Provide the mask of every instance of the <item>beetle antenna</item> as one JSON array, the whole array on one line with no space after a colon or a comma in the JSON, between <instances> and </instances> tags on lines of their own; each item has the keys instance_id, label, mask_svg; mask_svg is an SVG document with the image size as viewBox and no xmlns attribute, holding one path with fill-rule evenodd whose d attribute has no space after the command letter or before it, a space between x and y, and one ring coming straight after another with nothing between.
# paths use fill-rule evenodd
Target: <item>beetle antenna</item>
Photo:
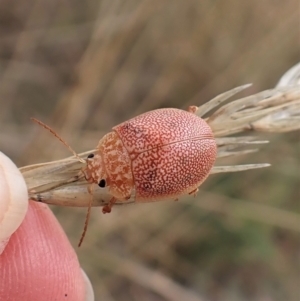
<instances>
[{"instance_id":1,"label":"beetle antenna","mask_svg":"<svg viewBox=\"0 0 300 301\"><path fill-rule=\"evenodd\" d=\"M41 121L35 118L29 118L36 123L49 131L61 142L67 147L78 160L82 163L86 163L86 161L78 156L78 155L65 140L58 135L52 128Z\"/></svg>"},{"instance_id":2,"label":"beetle antenna","mask_svg":"<svg viewBox=\"0 0 300 301\"><path fill-rule=\"evenodd\" d=\"M93 197L94 185L92 184L88 186L88 191L90 195L90 201L88 207L88 208L86 216L85 223L82 235L81 236L80 240L78 244L78 247L80 247L84 239L85 235L87 231L88 224L90 217L91 210L93 199Z\"/></svg>"}]
</instances>

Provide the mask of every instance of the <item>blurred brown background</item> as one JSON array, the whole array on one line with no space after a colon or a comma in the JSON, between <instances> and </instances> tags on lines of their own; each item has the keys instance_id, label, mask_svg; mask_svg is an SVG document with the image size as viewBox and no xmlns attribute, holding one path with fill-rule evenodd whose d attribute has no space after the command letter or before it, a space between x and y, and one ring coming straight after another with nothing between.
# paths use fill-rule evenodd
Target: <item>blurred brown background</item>
<instances>
[{"instance_id":1,"label":"blurred brown background","mask_svg":"<svg viewBox=\"0 0 300 301\"><path fill-rule=\"evenodd\" d=\"M14 160L19 166L62 158L70 155L68 151L50 134L30 122L29 118L33 116L51 125L79 152L94 148L102 136L114 125L147 110L162 107L186 108L190 104L200 105L220 93L242 84L253 82L253 86L245 92L249 94L273 87L284 72L300 60L299 23L300 13L298 0L275 1L191 0L182 1L160 0L118 0L83 1L31 0L24 1L0 0L0 149ZM98 208L94 209L83 247L77 250L82 266L92 280L97 300L117 301L138 300L154 301L171 300L177 301L212 300L220 301L249 300L265 301L282 300L300 300L300 252L299 227L292 226L300 222L299 197L300 193L299 162L300 145L299 132L280 135L267 135L272 142L258 154L241 158L240 162L273 163L271 168L228 175L212 176L205 182L196 198L191 197L177 202L164 202L115 208L111 214L103 216ZM84 225L85 209L53 208L75 248Z\"/></svg>"}]
</instances>

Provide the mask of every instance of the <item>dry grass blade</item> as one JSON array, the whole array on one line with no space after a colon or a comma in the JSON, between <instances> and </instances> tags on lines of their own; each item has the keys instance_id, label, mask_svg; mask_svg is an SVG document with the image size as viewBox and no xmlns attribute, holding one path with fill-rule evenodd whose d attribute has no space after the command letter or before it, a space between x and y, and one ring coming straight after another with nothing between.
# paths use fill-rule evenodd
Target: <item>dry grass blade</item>
<instances>
[{"instance_id":1,"label":"dry grass blade","mask_svg":"<svg viewBox=\"0 0 300 301\"><path fill-rule=\"evenodd\" d=\"M227 157L236 156L244 155L252 153L259 151L259 149L258 148L254 149L245 150L233 151L229 149L227 150L224 148L220 148L219 150L218 148L217 158L223 158Z\"/></svg>"},{"instance_id":2,"label":"dry grass blade","mask_svg":"<svg viewBox=\"0 0 300 301\"><path fill-rule=\"evenodd\" d=\"M293 86L291 87L277 88L265 91L237 100L231 102L223 106L206 119L211 127L216 137L221 137L243 132L247 132L255 130L273 132L292 131L300 128L299 117L300 119L300 86Z\"/></svg>"},{"instance_id":3,"label":"dry grass blade","mask_svg":"<svg viewBox=\"0 0 300 301\"><path fill-rule=\"evenodd\" d=\"M281 78L276 87L282 87L291 86L300 85L300 63L298 63L287 71Z\"/></svg>"},{"instance_id":4,"label":"dry grass blade","mask_svg":"<svg viewBox=\"0 0 300 301\"><path fill-rule=\"evenodd\" d=\"M223 93L217 96L208 102L204 104L198 108L197 114L199 117L203 117L204 115L218 106L227 100L231 97L240 92L246 89L252 85L253 84L247 84L235 88L226 92Z\"/></svg>"},{"instance_id":5,"label":"dry grass blade","mask_svg":"<svg viewBox=\"0 0 300 301\"><path fill-rule=\"evenodd\" d=\"M229 145L239 145L243 144L247 145L252 144L261 144L268 143L268 141L266 140L256 140L256 138L255 137L247 136L241 136L237 137L232 137L216 138L216 142L218 147Z\"/></svg>"},{"instance_id":6,"label":"dry grass blade","mask_svg":"<svg viewBox=\"0 0 300 301\"><path fill-rule=\"evenodd\" d=\"M243 137L233 137L217 138L216 140L218 148L218 151L217 158L222 158L232 156L236 156L243 155L258 151L259 150L258 148L252 149L247 149L250 147L254 145L265 144L269 142L265 140L256 140L255 137L250 137L245 136Z\"/></svg>"},{"instance_id":7,"label":"dry grass blade","mask_svg":"<svg viewBox=\"0 0 300 301\"><path fill-rule=\"evenodd\" d=\"M24 177L29 191L38 189L40 187L46 184L59 182L68 180L70 178L75 176L79 172L83 165L82 163L77 160L73 157L69 158L62 160L48 162L40 164L31 165L20 168L20 170Z\"/></svg>"},{"instance_id":8,"label":"dry grass blade","mask_svg":"<svg viewBox=\"0 0 300 301\"><path fill-rule=\"evenodd\" d=\"M255 131L280 133L292 131L300 129L300 86L288 86L269 90L236 100L224 105L207 118L207 120L217 138L218 152L217 158L243 155L260 150L249 148L254 144L261 144L269 142L256 140L253 136ZM269 164L247 164L249 165L216 166L212 169L211 174L215 173L234 172L260 168L269 166ZM249 136L235 137L230 137L218 138L221 137L236 134L241 132L250 134Z\"/></svg>"},{"instance_id":9,"label":"dry grass blade","mask_svg":"<svg viewBox=\"0 0 300 301\"><path fill-rule=\"evenodd\" d=\"M247 164L241 165L223 166L214 166L211 171L210 174L222 173L235 172L244 171L254 169L269 167L271 165L267 163L263 163L261 164Z\"/></svg>"}]
</instances>

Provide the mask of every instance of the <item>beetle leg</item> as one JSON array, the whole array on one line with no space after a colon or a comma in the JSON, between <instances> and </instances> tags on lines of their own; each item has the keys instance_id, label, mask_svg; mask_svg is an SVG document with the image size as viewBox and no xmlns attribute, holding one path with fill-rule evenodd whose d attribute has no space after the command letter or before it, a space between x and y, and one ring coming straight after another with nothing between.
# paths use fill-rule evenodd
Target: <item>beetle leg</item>
<instances>
[{"instance_id":1,"label":"beetle leg","mask_svg":"<svg viewBox=\"0 0 300 301\"><path fill-rule=\"evenodd\" d=\"M117 199L113 197L109 202L109 203L102 208L102 210L103 214L110 213L113 205L114 205L117 200Z\"/></svg>"},{"instance_id":2,"label":"beetle leg","mask_svg":"<svg viewBox=\"0 0 300 301\"><path fill-rule=\"evenodd\" d=\"M198 107L196 106L189 106L187 111L191 113L196 114L196 113L198 109Z\"/></svg>"},{"instance_id":3,"label":"beetle leg","mask_svg":"<svg viewBox=\"0 0 300 301\"><path fill-rule=\"evenodd\" d=\"M187 194L192 195L193 193L194 197L197 195L197 194L199 190L198 188L195 189Z\"/></svg>"}]
</instances>

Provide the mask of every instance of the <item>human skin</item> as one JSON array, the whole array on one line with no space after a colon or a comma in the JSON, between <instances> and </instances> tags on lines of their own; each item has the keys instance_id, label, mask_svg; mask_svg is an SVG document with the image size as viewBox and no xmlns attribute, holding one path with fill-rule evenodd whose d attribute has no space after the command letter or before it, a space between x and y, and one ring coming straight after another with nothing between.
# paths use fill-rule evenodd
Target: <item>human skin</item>
<instances>
[{"instance_id":1,"label":"human skin","mask_svg":"<svg viewBox=\"0 0 300 301\"><path fill-rule=\"evenodd\" d=\"M58 222L51 211L46 205L29 201L29 206L26 216L21 225L11 237L6 247L0 257L0 300L11 301L16 301L20 300L27 301L54 300L59 301L63 300L80 301L85 301L85 284L82 272L75 252Z\"/></svg>"}]
</instances>

